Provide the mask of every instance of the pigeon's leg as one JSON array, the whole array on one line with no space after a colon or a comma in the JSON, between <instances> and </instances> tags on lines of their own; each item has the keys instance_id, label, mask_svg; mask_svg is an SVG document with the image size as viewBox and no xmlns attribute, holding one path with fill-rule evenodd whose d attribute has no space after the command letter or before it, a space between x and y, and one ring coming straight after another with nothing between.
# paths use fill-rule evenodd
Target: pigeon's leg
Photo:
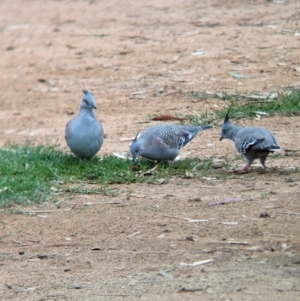
<instances>
[{"instance_id":1,"label":"pigeon's leg","mask_svg":"<svg viewBox=\"0 0 300 301\"><path fill-rule=\"evenodd\" d=\"M243 167L245 168L240 169L242 168L239 168L235 170L234 171L234 172L240 174L247 173L251 170L249 170L250 166L248 163Z\"/></svg>"},{"instance_id":2,"label":"pigeon's leg","mask_svg":"<svg viewBox=\"0 0 300 301\"><path fill-rule=\"evenodd\" d=\"M244 166L243 171L245 172L249 172L250 165L248 163Z\"/></svg>"},{"instance_id":3,"label":"pigeon's leg","mask_svg":"<svg viewBox=\"0 0 300 301\"><path fill-rule=\"evenodd\" d=\"M245 167L241 169L237 169L233 172L237 173L241 173L239 174L245 173L247 173L251 170L249 170L251 163L252 165L253 159L249 156L247 156L245 155L247 162L248 163L244 166Z\"/></svg>"},{"instance_id":4,"label":"pigeon's leg","mask_svg":"<svg viewBox=\"0 0 300 301\"><path fill-rule=\"evenodd\" d=\"M266 167L265 162L267 158L269 153L266 154L266 155L260 158L260 161L264 168L267 168L267 165Z\"/></svg>"}]
</instances>

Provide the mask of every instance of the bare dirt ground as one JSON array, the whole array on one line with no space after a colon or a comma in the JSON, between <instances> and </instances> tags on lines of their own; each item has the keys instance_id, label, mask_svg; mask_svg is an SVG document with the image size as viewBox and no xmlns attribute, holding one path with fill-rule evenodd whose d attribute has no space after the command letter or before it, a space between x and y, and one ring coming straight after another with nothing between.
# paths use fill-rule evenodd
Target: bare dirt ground
<instances>
[{"instance_id":1,"label":"bare dirt ground","mask_svg":"<svg viewBox=\"0 0 300 301\"><path fill-rule=\"evenodd\" d=\"M300 5L298 1L225 1L157 0L136 4L140 1L49 1L1 0L0 5L1 58L0 145L10 142L24 143L28 139L36 142L57 141L68 152L64 139L64 130L66 122L77 113L81 100L80 86L84 84L97 98L98 116L102 121L106 135L105 143L99 154L128 151L128 143L120 139L131 137L155 122L149 122L149 115L166 113L177 114L211 113L227 106L228 102L215 98L200 100L188 96L188 91L225 92L229 93L266 92L282 92L285 87L300 87L299 67L300 17ZM204 179L173 179L161 185L111 185L119 195L115 197L96 195L60 195L61 209L51 205L41 208L24 208L37 214L17 215L4 210L0 211L0 300L165 300L299 300L300 248L299 172L292 171L299 166L299 156L285 156L283 151L280 157L268 159L269 170L264 171L255 163L250 174L236 176L225 170L216 172L229 173L228 180ZM241 124L266 126L273 132L284 149L299 150L300 117L275 117L256 120L242 120ZM220 127L201 133L182 152L183 156L237 156L232 141L219 141ZM208 206L212 201L237 198L243 201L220 206ZM248 77L239 80L229 76L229 72L242 73ZM185 266L203 260L213 260L205 265ZM191 223L189 219L207 221Z\"/></svg>"}]
</instances>

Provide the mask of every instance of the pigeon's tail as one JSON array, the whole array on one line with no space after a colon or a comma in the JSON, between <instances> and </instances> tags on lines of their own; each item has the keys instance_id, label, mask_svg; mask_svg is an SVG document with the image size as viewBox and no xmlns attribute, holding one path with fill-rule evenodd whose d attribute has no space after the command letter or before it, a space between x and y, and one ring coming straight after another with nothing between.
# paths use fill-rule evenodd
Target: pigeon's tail
<instances>
[{"instance_id":1,"label":"pigeon's tail","mask_svg":"<svg viewBox=\"0 0 300 301\"><path fill-rule=\"evenodd\" d=\"M213 128L213 126L209 125L200 125L202 126L198 126L198 130L201 131Z\"/></svg>"},{"instance_id":2,"label":"pigeon's tail","mask_svg":"<svg viewBox=\"0 0 300 301\"><path fill-rule=\"evenodd\" d=\"M268 148L268 151L273 152L277 151L281 151L282 150L279 146L276 146Z\"/></svg>"}]
</instances>

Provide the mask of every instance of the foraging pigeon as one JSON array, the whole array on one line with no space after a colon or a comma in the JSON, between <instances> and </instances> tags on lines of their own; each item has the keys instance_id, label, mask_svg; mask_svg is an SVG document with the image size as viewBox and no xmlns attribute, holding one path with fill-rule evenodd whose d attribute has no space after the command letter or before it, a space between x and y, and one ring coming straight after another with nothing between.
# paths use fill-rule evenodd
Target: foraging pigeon
<instances>
[{"instance_id":1,"label":"foraging pigeon","mask_svg":"<svg viewBox=\"0 0 300 301\"><path fill-rule=\"evenodd\" d=\"M80 158L85 159L91 158L93 156L99 151L103 143L104 134L102 126L100 122L96 117L94 109L96 109L94 96L89 92L85 89L83 89L84 97L81 104L80 110L78 115L67 123L65 133L65 137L67 144L75 155Z\"/></svg>"},{"instance_id":2,"label":"foraging pigeon","mask_svg":"<svg viewBox=\"0 0 300 301\"><path fill-rule=\"evenodd\" d=\"M229 139L233 141L238 152L244 155L247 161L247 163L241 172L247 172L254 159L260 159L261 164L266 168L265 162L270 152L281 151L281 149L272 133L268 129L261 127L246 127L244 128L230 123L229 118L230 108L225 117L222 129L220 140L225 139Z\"/></svg>"},{"instance_id":3,"label":"foraging pigeon","mask_svg":"<svg viewBox=\"0 0 300 301\"><path fill-rule=\"evenodd\" d=\"M180 149L190 142L196 135L200 131L212 128L213 126L205 125L207 126L187 126L175 124L169 124L165 125L159 125L153 126L147 129L143 132L138 134L133 141L130 146L130 150L134 161L138 155L147 158L151 160L163 161L164 160L174 160L180 152Z\"/></svg>"}]
</instances>

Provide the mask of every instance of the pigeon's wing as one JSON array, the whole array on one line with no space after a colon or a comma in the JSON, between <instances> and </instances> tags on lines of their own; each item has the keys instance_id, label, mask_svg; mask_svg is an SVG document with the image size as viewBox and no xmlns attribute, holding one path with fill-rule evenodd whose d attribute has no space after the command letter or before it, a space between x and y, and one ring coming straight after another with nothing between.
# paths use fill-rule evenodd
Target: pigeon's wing
<instances>
[{"instance_id":1,"label":"pigeon's wing","mask_svg":"<svg viewBox=\"0 0 300 301\"><path fill-rule=\"evenodd\" d=\"M254 127L252 128L244 128L238 132L235 138L235 143L237 150L241 153L246 153L246 152L249 148L253 148L259 151L277 151L281 150L281 149L272 133L270 132L266 129L264 128Z\"/></svg>"},{"instance_id":2,"label":"pigeon's wing","mask_svg":"<svg viewBox=\"0 0 300 301\"><path fill-rule=\"evenodd\" d=\"M71 120L67 123L65 131L65 137L66 141L67 141L72 138L73 134L72 135L72 130L74 122L76 119L76 118Z\"/></svg>"},{"instance_id":3,"label":"pigeon's wing","mask_svg":"<svg viewBox=\"0 0 300 301\"><path fill-rule=\"evenodd\" d=\"M98 134L103 140L104 136L104 131L102 125L102 124L98 119L94 120L96 121L98 130Z\"/></svg>"},{"instance_id":4,"label":"pigeon's wing","mask_svg":"<svg viewBox=\"0 0 300 301\"><path fill-rule=\"evenodd\" d=\"M195 137L198 132L199 131L197 127L187 127L176 125L171 125L169 126L163 126L159 129L158 136L157 138L160 139L168 148L179 150L187 144Z\"/></svg>"}]
</instances>

